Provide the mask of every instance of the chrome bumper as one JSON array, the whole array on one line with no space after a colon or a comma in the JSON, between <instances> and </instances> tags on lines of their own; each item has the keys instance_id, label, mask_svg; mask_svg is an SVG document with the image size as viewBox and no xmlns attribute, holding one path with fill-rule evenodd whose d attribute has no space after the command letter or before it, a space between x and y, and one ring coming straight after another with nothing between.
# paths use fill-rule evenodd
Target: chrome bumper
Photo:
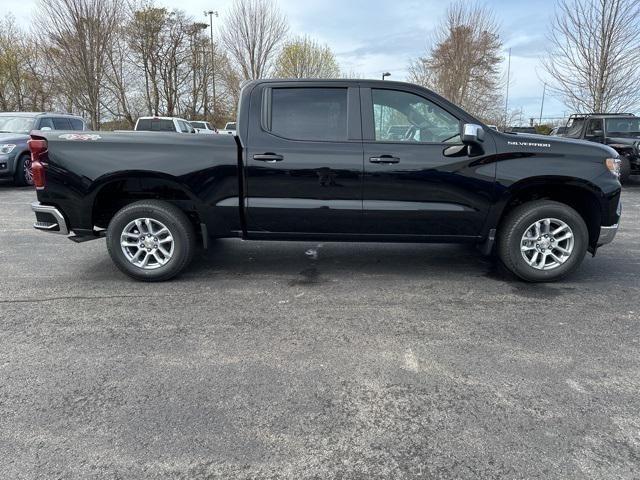
<instances>
[{"instance_id":1,"label":"chrome bumper","mask_svg":"<svg viewBox=\"0 0 640 480\"><path fill-rule=\"evenodd\" d=\"M32 212L43 214L44 219L36 221L33 226L36 229L53 233L65 235L70 234L69 229L62 213L56 208L52 206L41 205L39 202L33 202L31 206Z\"/></svg>"},{"instance_id":2,"label":"chrome bumper","mask_svg":"<svg viewBox=\"0 0 640 480\"><path fill-rule=\"evenodd\" d=\"M598 241L598 246L600 246L611 243L614 239L618 230L619 225L617 224L611 226L602 226L600 230L600 235Z\"/></svg>"}]
</instances>

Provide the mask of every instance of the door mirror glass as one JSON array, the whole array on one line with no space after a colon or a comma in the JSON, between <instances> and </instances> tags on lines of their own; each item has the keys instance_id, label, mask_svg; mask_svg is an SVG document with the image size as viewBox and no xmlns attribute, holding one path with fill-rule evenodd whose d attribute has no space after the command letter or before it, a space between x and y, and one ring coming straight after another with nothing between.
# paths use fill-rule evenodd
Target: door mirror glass
<instances>
[{"instance_id":1,"label":"door mirror glass","mask_svg":"<svg viewBox=\"0 0 640 480\"><path fill-rule=\"evenodd\" d=\"M462 139L463 143L469 145L479 145L483 143L485 134L484 129L480 125L474 124L466 124L463 126Z\"/></svg>"},{"instance_id":2,"label":"door mirror glass","mask_svg":"<svg viewBox=\"0 0 640 480\"><path fill-rule=\"evenodd\" d=\"M40 130L43 131L51 131L52 129L51 127L47 126L43 127L41 127Z\"/></svg>"}]
</instances>

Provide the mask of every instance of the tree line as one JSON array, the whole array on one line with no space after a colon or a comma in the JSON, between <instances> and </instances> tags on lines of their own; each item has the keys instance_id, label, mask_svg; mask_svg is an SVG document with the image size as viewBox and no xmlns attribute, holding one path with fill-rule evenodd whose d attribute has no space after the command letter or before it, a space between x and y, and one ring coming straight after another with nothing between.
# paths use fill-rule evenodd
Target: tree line
<instances>
[{"instance_id":1,"label":"tree line","mask_svg":"<svg viewBox=\"0 0 640 480\"><path fill-rule=\"evenodd\" d=\"M326 78L353 77L343 72L332 49L307 36L291 36L287 19L274 0L235 0L225 17L220 19L218 33L211 43L209 18L197 19L180 10L170 10L147 0L41 0L30 31L19 28L11 15L0 19L0 110L66 111L83 114L92 128L131 128L138 116L151 114L210 120L218 126L234 118L242 81L261 78ZM548 34L548 54L541 61L550 89L572 109L594 111L637 108L639 102L640 4L639 0L561 0ZM499 21L489 7L459 0L450 6L438 26L425 53L408 64L408 80L432 89L486 122L498 125L508 124L522 112L505 110L504 48Z\"/></svg>"},{"instance_id":2,"label":"tree line","mask_svg":"<svg viewBox=\"0 0 640 480\"><path fill-rule=\"evenodd\" d=\"M212 44L209 34L210 25L179 10L170 10L150 2L132 3L125 0L41 0L30 32L20 29L11 15L0 20L0 111L65 111L83 114L92 128L131 128L140 115L161 115L210 120L218 125L234 118L241 83L245 80L276 76L290 78L320 77L333 78L341 76L339 65L331 49L308 37L290 36L287 20L276 4L267 0L237 0L225 18L221 20L218 38Z\"/></svg>"}]
</instances>

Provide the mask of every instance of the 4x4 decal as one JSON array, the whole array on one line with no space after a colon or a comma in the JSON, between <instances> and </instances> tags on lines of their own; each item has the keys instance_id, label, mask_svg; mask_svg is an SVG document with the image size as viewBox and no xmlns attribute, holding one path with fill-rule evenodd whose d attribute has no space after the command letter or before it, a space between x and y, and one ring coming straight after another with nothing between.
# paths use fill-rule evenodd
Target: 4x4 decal
<instances>
[{"instance_id":1,"label":"4x4 decal","mask_svg":"<svg viewBox=\"0 0 640 480\"><path fill-rule=\"evenodd\" d=\"M68 140L83 141L91 141L98 140L102 137L101 136L96 134L63 134L58 137L59 138Z\"/></svg>"}]
</instances>

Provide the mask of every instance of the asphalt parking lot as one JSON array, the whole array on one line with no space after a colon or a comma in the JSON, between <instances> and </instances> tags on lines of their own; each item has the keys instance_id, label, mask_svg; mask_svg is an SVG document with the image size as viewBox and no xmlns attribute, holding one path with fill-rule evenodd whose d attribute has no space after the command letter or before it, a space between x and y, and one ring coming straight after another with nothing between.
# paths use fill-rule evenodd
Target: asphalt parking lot
<instances>
[{"instance_id":1,"label":"asphalt parking lot","mask_svg":"<svg viewBox=\"0 0 640 480\"><path fill-rule=\"evenodd\" d=\"M140 284L125 277L110 263L103 240L77 245L63 238L34 231L29 206L35 192L0 183L0 477L8 479L411 478L527 478L600 479L640 478L640 182L624 190L624 221L615 243L585 261L579 272L561 284L526 285L509 277L470 247L429 245L330 244L220 241L177 280L163 284Z\"/></svg>"}]
</instances>

